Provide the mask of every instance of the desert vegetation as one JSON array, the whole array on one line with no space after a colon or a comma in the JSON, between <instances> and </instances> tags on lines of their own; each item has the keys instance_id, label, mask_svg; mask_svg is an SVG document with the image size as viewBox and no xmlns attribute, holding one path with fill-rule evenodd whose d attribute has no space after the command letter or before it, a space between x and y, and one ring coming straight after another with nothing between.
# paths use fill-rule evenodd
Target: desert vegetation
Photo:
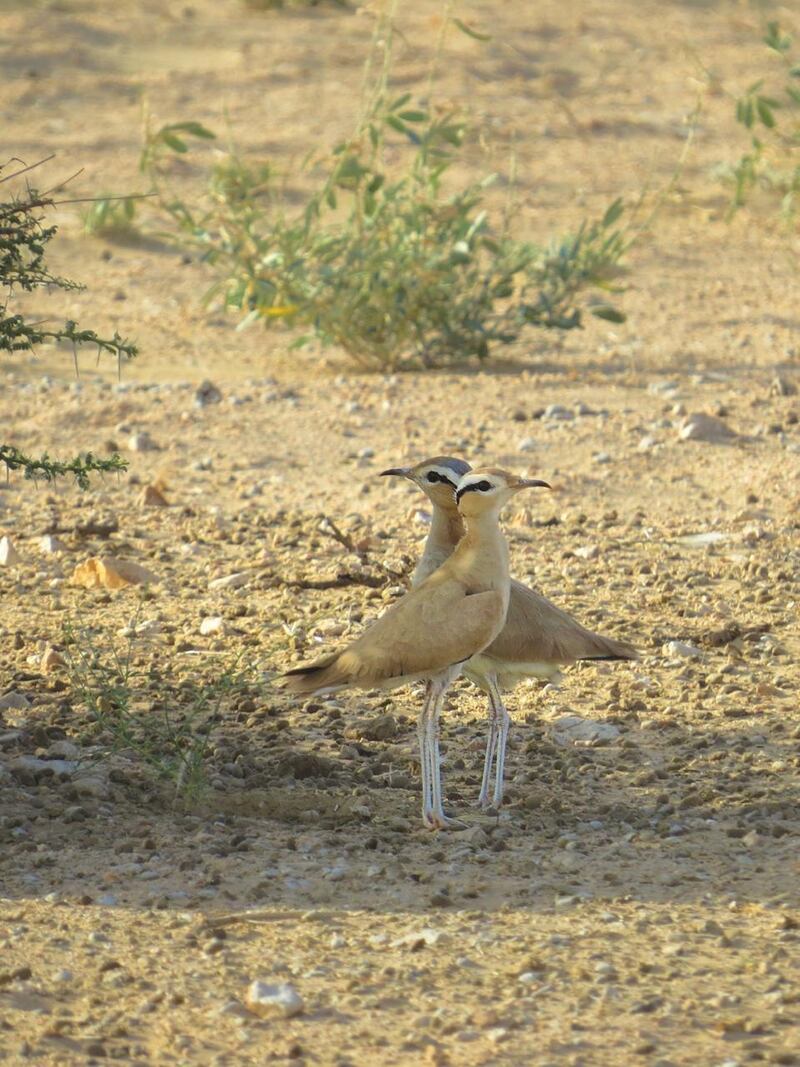
<instances>
[{"instance_id":1,"label":"desert vegetation","mask_svg":"<svg viewBox=\"0 0 800 1067\"><path fill-rule=\"evenodd\" d=\"M468 4L205 0L180 5L12 0L0 6L0 111L8 144L0 184L0 581L0 1059L9 1063L376 1064L482 1067L795 1063L798 815L798 371L795 188L797 45L791 10L746 3ZM515 689L503 805L495 814L475 811L487 734L485 697L461 679L442 713L440 746L446 797L468 828L436 835L419 829L418 695L409 691L289 698L275 677L348 644L406 592L432 519L427 499L406 481L379 474L436 454L500 467L553 486L503 514L513 573L590 629L636 645L638 662L575 664L559 685Z\"/></svg>"}]
</instances>

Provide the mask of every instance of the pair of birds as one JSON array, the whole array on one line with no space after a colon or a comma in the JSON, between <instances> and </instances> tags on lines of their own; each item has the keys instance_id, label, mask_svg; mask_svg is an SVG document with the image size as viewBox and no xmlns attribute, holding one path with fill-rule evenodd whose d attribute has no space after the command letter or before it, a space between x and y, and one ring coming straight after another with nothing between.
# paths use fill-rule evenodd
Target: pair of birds
<instances>
[{"instance_id":1,"label":"pair of birds","mask_svg":"<svg viewBox=\"0 0 800 1067\"><path fill-rule=\"evenodd\" d=\"M526 678L551 679L565 666L581 660L631 660L638 656L629 644L590 632L537 592L510 578L507 545L499 524L499 511L517 492L530 487L551 488L544 480L520 478L498 468L472 468L460 459L439 456L414 466L388 469L382 475L408 478L426 494L434 507L430 530L409 591L349 646L284 674L288 690L298 694L320 694L351 686L367 689L392 689L418 680L426 683L424 703L418 723L422 786L422 817L426 827L441 829L456 825L444 812L440 770L439 718L445 696L454 679L462 673L487 693L489 700L488 736L478 805L497 808L502 803L505 757L510 718L500 692Z\"/></svg>"}]
</instances>

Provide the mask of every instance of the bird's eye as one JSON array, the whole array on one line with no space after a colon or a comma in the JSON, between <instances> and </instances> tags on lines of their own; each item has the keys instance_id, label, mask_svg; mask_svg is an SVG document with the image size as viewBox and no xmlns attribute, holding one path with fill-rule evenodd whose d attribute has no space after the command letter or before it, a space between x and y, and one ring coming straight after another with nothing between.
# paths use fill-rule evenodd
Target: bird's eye
<instances>
[{"instance_id":1,"label":"bird's eye","mask_svg":"<svg viewBox=\"0 0 800 1067\"><path fill-rule=\"evenodd\" d=\"M431 483L436 483L440 481L440 477L437 471L432 471L427 474L427 481Z\"/></svg>"},{"instance_id":2,"label":"bird's eye","mask_svg":"<svg viewBox=\"0 0 800 1067\"><path fill-rule=\"evenodd\" d=\"M478 483L476 487L479 491L484 492L489 491L492 487L491 483L487 480L483 480Z\"/></svg>"}]
</instances>

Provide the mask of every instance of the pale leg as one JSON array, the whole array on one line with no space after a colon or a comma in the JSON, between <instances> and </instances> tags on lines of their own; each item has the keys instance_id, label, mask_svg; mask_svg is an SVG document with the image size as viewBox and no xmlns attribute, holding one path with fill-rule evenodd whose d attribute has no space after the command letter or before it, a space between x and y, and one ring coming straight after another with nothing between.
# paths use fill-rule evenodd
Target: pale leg
<instances>
[{"instance_id":1,"label":"pale leg","mask_svg":"<svg viewBox=\"0 0 800 1067\"><path fill-rule=\"evenodd\" d=\"M488 729L483 774L477 805L483 808L489 806L489 785L496 751L498 735L498 725L494 702L490 696L489 707Z\"/></svg>"},{"instance_id":2,"label":"pale leg","mask_svg":"<svg viewBox=\"0 0 800 1067\"><path fill-rule=\"evenodd\" d=\"M501 696L495 677L488 675L485 679L490 701L490 711L489 728L483 778L478 803L484 808L489 807L489 783L491 779L492 764L496 759L495 770L495 782L491 806L497 808L502 804L505 757L510 718Z\"/></svg>"},{"instance_id":3,"label":"pale leg","mask_svg":"<svg viewBox=\"0 0 800 1067\"><path fill-rule=\"evenodd\" d=\"M420 760L420 768L422 788L422 818L426 825L431 825L432 805L432 765L427 741L428 733L428 722L431 710L433 691L433 683L427 682L425 691L423 707L419 717L417 729Z\"/></svg>"},{"instance_id":4,"label":"pale leg","mask_svg":"<svg viewBox=\"0 0 800 1067\"><path fill-rule=\"evenodd\" d=\"M426 735L425 744L430 762L432 806L428 816L423 812L423 819L427 827L444 829L450 827L457 827L461 824L449 819L444 813L441 780L439 741L439 718L444 698L450 685L461 670L457 665L431 682L432 696L425 724Z\"/></svg>"},{"instance_id":5,"label":"pale leg","mask_svg":"<svg viewBox=\"0 0 800 1067\"><path fill-rule=\"evenodd\" d=\"M507 741L510 725L510 716L503 702L495 679L490 679L493 686L492 700L498 725L498 731L495 776L495 785L493 799L493 808L499 808L503 802L504 784L504 771Z\"/></svg>"}]
</instances>

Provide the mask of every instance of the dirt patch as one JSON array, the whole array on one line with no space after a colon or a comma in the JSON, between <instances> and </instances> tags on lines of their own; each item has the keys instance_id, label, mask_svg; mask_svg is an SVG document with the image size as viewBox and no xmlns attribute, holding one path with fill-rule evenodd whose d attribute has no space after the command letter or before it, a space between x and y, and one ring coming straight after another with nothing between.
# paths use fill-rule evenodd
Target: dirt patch
<instances>
[{"instance_id":1,"label":"dirt patch","mask_svg":"<svg viewBox=\"0 0 800 1067\"><path fill-rule=\"evenodd\" d=\"M0 406L1 435L23 449L61 454L120 447L131 471L83 496L66 484L36 490L16 477L0 487L0 534L11 538L21 562L0 569L0 693L19 696L0 710L1 1056L7 1063L254 1063L522 1065L793 1063L798 1043L798 651L799 398L774 380L798 383L796 287L779 238L742 219L729 228L710 166L731 154L731 101L710 95L681 185L632 259L625 326L594 324L569 337L537 336L485 370L397 377L355 375L338 362L290 352L284 335L241 332L197 303L208 275L170 250L89 242L66 211L53 267L90 284L90 292L38 300L29 311L136 334L143 354L122 376L87 359L76 383L66 351L7 362ZM163 121L193 118L220 128L225 111L241 144L284 164L352 124L370 19L327 10L265 17L237 3L103 7L89 2L48 7L49 29L21 59L23 35L38 26L42 9L4 5L0 37L13 62L0 102L18 156L58 153L66 172L85 164L75 195L134 183L141 89ZM269 682L285 666L346 640L402 593L426 529L424 499L376 477L386 466L447 452L545 476L555 491L505 516L514 571L591 627L638 644L640 663L574 667L559 690L518 689L513 695L507 805L497 818L476 812L487 711L474 688L458 682L442 720L447 800L468 830L434 836L420 829L415 692L292 702ZM614 3L596 7L490 5L473 14L493 30L488 46L454 36L442 64L442 91L468 102L498 164L515 145L521 178L520 230L542 236L672 173L695 92L686 41L734 88L757 20L740 7ZM109 744L63 666L41 663L47 647L66 655L70 631L98 649L130 650L140 717L185 722L196 690L213 686L234 660L249 672L203 720L202 783L188 796L158 754ZM424 86L439 5L405 4L397 82ZM157 575L155 584L112 590L70 584L75 567L96 556L129 559ZM260 1017L245 1006L254 979L295 987L305 1008L290 1018ZM716 443L681 439L681 426L696 411L724 420L737 436ZM558 724L570 715L611 727L596 742L574 742ZM198 408L194 392L210 377L222 400ZM477 142L466 155L473 175L489 168ZM355 554L330 535L325 515L361 549ZM145 486L157 484L167 506L142 504ZM131 439L146 432L154 448L134 452ZM391 714L396 728L364 730Z\"/></svg>"}]
</instances>

